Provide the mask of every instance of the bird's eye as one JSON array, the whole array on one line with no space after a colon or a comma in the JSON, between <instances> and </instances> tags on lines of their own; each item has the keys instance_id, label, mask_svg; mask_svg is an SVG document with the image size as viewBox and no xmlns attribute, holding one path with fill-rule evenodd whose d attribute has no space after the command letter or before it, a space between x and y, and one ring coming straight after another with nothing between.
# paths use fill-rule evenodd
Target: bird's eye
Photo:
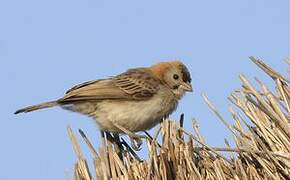
<instances>
[{"instance_id":1,"label":"bird's eye","mask_svg":"<svg viewBox=\"0 0 290 180\"><path fill-rule=\"evenodd\" d=\"M176 81L177 80L179 79L179 76L176 74L174 74L173 77Z\"/></svg>"}]
</instances>

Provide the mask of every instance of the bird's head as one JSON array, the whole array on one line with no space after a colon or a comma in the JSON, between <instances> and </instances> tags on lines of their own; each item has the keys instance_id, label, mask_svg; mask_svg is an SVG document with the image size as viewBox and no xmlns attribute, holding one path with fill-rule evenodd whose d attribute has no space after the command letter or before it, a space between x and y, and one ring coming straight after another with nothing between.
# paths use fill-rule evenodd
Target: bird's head
<instances>
[{"instance_id":1,"label":"bird's head","mask_svg":"<svg viewBox=\"0 0 290 180\"><path fill-rule=\"evenodd\" d=\"M172 61L168 62L162 62L154 65L150 67L150 68L156 77L163 83L169 87L172 92L178 97L182 97L185 93L186 92L192 92L191 77L189 72L186 66L180 61Z\"/></svg>"}]
</instances>

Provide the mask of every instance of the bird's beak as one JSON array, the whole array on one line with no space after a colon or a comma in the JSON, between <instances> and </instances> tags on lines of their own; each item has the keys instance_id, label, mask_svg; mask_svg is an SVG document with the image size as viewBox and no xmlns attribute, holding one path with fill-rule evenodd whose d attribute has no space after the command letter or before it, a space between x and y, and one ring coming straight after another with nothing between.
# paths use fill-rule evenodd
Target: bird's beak
<instances>
[{"instance_id":1,"label":"bird's beak","mask_svg":"<svg viewBox=\"0 0 290 180\"><path fill-rule=\"evenodd\" d=\"M193 91L192 86L190 83L185 83L185 82L181 84L181 88L186 91L191 92Z\"/></svg>"}]
</instances>

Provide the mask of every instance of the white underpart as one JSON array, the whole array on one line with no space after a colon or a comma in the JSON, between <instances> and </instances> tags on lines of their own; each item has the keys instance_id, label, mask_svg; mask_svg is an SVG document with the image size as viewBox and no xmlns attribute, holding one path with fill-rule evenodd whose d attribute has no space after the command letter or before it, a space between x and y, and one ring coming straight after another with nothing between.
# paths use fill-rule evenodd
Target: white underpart
<instances>
[{"instance_id":1,"label":"white underpart","mask_svg":"<svg viewBox=\"0 0 290 180\"><path fill-rule=\"evenodd\" d=\"M120 125L128 130L133 132L145 130L152 128L161 121L163 117L169 114L176 109L177 104L173 97L168 99L168 98L165 99L163 95L156 95L148 100L136 101L103 101L98 103L97 109L94 113L90 114L96 121L100 128L100 129L113 132L121 132L114 124Z\"/></svg>"},{"instance_id":2,"label":"white underpart","mask_svg":"<svg viewBox=\"0 0 290 180\"><path fill-rule=\"evenodd\" d=\"M154 97L149 100L145 101L136 101L118 102L120 103L112 102L107 102L105 101L98 104L98 109L95 115L96 120L101 129L112 131L118 131L114 125L115 122L128 130L133 131L138 131L147 129L151 128L157 124L161 119L163 115L162 112L162 101L164 100L159 97Z\"/></svg>"}]
</instances>

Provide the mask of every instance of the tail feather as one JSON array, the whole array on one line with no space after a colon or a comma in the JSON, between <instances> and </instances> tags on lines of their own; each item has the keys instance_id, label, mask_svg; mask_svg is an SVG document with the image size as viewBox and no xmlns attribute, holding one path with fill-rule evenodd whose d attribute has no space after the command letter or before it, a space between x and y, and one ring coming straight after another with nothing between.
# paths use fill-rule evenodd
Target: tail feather
<instances>
[{"instance_id":1,"label":"tail feather","mask_svg":"<svg viewBox=\"0 0 290 180\"><path fill-rule=\"evenodd\" d=\"M52 102L47 102L36 105L30 106L17 110L14 114L25 113L41 109L53 107L58 105L57 101L50 101Z\"/></svg>"}]
</instances>

